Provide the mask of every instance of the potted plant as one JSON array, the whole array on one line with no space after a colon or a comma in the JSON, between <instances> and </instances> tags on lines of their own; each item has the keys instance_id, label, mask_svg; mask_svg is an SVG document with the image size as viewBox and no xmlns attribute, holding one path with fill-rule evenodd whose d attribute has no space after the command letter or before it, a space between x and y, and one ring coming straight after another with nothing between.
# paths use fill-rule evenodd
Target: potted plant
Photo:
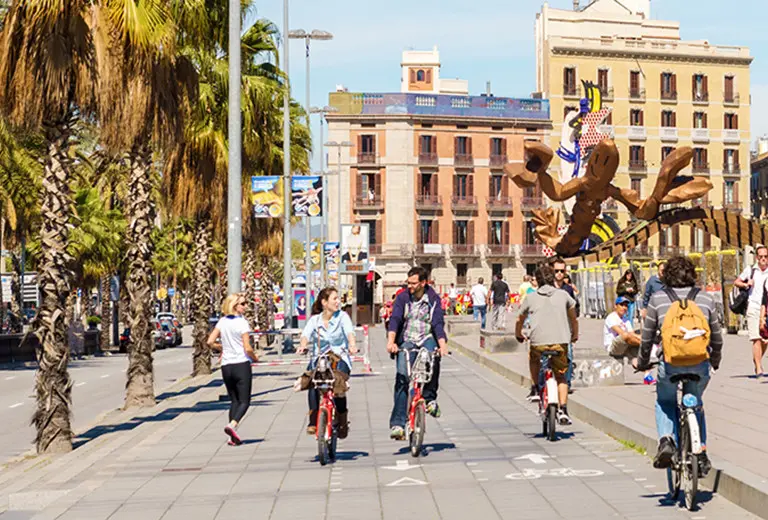
<instances>
[{"instance_id":1,"label":"potted plant","mask_svg":"<svg viewBox=\"0 0 768 520\"><path fill-rule=\"evenodd\" d=\"M94 316L88 316L86 320L87 325L89 330L96 330L98 325L101 323L101 318L98 316L92 315Z\"/></svg>"}]
</instances>

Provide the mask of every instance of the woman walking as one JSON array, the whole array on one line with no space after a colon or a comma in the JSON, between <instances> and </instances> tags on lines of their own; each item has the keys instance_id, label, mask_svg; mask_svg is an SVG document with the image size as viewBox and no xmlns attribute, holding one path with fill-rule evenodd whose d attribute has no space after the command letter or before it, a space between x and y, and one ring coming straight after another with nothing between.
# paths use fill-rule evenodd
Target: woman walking
<instances>
[{"instance_id":1,"label":"woman walking","mask_svg":"<svg viewBox=\"0 0 768 520\"><path fill-rule=\"evenodd\" d=\"M213 349L222 351L221 369L224 382L230 399L229 422L224 431L230 438L227 444L239 446L242 442L237 433L238 426L248 409L250 404L252 380L251 363L259 360L250 344L249 333L250 329L247 321L243 316L246 300L242 294L232 294L227 297L222 306L223 317L219 320L209 337L207 343Z\"/></svg>"},{"instance_id":2,"label":"woman walking","mask_svg":"<svg viewBox=\"0 0 768 520\"><path fill-rule=\"evenodd\" d=\"M628 269L622 276L616 288L617 297L625 297L629 300L628 311L624 321L628 321L631 327L634 327L633 323L635 315L636 298L639 290L635 276L632 270Z\"/></svg>"},{"instance_id":3,"label":"woman walking","mask_svg":"<svg viewBox=\"0 0 768 520\"><path fill-rule=\"evenodd\" d=\"M329 351L338 358L334 369L347 375L351 374L351 363L350 354L356 354L355 334L352 322L348 314L340 309L340 300L337 289L329 287L321 290L312 307L312 315L309 319L301 335L299 353L305 353L311 343L312 351L308 370L313 370L320 355ZM338 435L341 440L348 436L348 412L346 396L337 392L334 399L338 422ZM315 435L318 410L319 406L319 392L313 388L309 388L308 395L309 414L308 435Z\"/></svg>"}]
</instances>

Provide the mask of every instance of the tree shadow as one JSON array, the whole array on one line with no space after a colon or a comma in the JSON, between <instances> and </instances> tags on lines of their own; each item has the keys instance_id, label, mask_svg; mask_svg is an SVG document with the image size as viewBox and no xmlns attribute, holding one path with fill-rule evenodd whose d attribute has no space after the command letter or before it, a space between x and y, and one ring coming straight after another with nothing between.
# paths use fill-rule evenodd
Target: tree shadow
<instances>
[{"instance_id":1,"label":"tree shadow","mask_svg":"<svg viewBox=\"0 0 768 520\"><path fill-rule=\"evenodd\" d=\"M287 385L272 389L267 390L253 394L251 394L251 398L269 394L293 388L293 385ZM228 402L230 397L226 394L219 395L219 402Z\"/></svg>"},{"instance_id":2,"label":"tree shadow","mask_svg":"<svg viewBox=\"0 0 768 520\"><path fill-rule=\"evenodd\" d=\"M155 397L158 403L170 398L187 395L191 394L203 388L210 388L223 385L223 380L219 378L212 380L205 384L201 384L189 386L181 390L172 392L164 392Z\"/></svg>"}]
</instances>

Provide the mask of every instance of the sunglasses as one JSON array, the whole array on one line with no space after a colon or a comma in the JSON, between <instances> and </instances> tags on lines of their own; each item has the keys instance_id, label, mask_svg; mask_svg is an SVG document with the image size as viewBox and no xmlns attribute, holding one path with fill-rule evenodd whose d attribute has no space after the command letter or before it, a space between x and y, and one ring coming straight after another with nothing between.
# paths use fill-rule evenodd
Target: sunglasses
<instances>
[{"instance_id":1,"label":"sunglasses","mask_svg":"<svg viewBox=\"0 0 768 520\"><path fill-rule=\"evenodd\" d=\"M564 273L566 272L565 269L555 269L554 272L557 273Z\"/></svg>"}]
</instances>

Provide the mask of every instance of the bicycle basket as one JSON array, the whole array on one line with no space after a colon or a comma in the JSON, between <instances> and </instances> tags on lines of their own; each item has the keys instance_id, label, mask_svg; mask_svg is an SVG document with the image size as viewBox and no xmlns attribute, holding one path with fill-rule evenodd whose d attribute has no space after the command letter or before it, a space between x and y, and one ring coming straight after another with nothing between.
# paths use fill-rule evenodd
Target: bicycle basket
<instances>
[{"instance_id":1,"label":"bicycle basket","mask_svg":"<svg viewBox=\"0 0 768 520\"><path fill-rule=\"evenodd\" d=\"M411 377L414 382L425 384L430 381L433 373L433 366L434 354L425 348L421 348L416 355L416 358L413 364L411 372Z\"/></svg>"}]
</instances>

